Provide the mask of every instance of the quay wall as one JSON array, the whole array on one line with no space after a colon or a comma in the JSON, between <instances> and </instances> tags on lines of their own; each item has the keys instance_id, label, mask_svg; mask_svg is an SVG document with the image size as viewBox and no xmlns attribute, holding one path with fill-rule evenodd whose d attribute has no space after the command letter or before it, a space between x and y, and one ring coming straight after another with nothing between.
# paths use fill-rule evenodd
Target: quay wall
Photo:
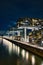
<instances>
[{"instance_id":1,"label":"quay wall","mask_svg":"<svg viewBox=\"0 0 43 65\"><path fill-rule=\"evenodd\" d=\"M19 41L15 40L10 40L12 39L3 38L11 42L16 45L20 46L22 48L35 54L43 58L43 48L38 46L32 45L29 43Z\"/></svg>"}]
</instances>

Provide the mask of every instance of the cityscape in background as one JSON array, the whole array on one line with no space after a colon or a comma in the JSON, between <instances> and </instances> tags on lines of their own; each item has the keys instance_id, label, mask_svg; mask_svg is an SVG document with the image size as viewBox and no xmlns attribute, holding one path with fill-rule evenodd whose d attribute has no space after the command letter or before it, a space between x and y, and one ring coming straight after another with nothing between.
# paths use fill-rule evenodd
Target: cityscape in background
<instances>
[{"instance_id":1,"label":"cityscape in background","mask_svg":"<svg viewBox=\"0 0 43 65\"><path fill-rule=\"evenodd\" d=\"M11 39L25 42L35 44L41 46L43 46L43 19L33 18L20 18L16 21L18 22L15 24L17 26L12 25L14 26L10 26L8 30L4 32L4 36L3 34L4 38L6 36L10 38Z\"/></svg>"}]
</instances>

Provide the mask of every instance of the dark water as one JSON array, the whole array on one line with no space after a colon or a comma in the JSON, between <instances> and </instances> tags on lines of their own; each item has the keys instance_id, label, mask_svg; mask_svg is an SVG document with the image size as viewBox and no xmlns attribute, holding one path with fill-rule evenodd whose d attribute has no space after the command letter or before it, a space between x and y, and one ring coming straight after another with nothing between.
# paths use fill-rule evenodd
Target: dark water
<instances>
[{"instance_id":1,"label":"dark water","mask_svg":"<svg viewBox=\"0 0 43 65\"><path fill-rule=\"evenodd\" d=\"M17 47L14 43L12 46L12 43L8 41L4 40L3 39L3 44L1 39L0 42L1 40L0 45L0 65L43 65L43 60L40 56L39 58L38 56L31 53L30 52L23 49L18 46Z\"/></svg>"}]
</instances>

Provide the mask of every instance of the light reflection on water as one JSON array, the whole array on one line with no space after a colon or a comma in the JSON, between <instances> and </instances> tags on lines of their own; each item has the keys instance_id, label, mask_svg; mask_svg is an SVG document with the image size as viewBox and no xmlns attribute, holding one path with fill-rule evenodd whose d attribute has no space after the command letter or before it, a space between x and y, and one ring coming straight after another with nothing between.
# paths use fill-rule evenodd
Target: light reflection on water
<instances>
[{"instance_id":1,"label":"light reflection on water","mask_svg":"<svg viewBox=\"0 0 43 65\"><path fill-rule=\"evenodd\" d=\"M12 51L12 43L8 41L7 42L4 38L3 40L3 44L7 46L9 51L10 54Z\"/></svg>"},{"instance_id":2,"label":"light reflection on water","mask_svg":"<svg viewBox=\"0 0 43 65\"><path fill-rule=\"evenodd\" d=\"M29 56L29 54L26 50L26 60L28 60Z\"/></svg>"},{"instance_id":3,"label":"light reflection on water","mask_svg":"<svg viewBox=\"0 0 43 65\"><path fill-rule=\"evenodd\" d=\"M15 45L13 43L13 53L15 50Z\"/></svg>"},{"instance_id":4,"label":"light reflection on water","mask_svg":"<svg viewBox=\"0 0 43 65\"><path fill-rule=\"evenodd\" d=\"M42 65L43 65L43 60L41 64Z\"/></svg>"},{"instance_id":5,"label":"light reflection on water","mask_svg":"<svg viewBox=\"0 0 43 65\"><path fill-rule=\"evenodd\" d=\"M14 63L13 65L43 65L43 59L19 47L20 47L14 44L12 45L12 43L8 41L6 41L5 39L3 40L3 44L6 45L6 47L8 49L10 55L11 53L14 53L14 55L16 54L16 56L13 57L12 55L9 59L12 63ZM15 60L16 64L14 63L14 60ZM12 58L11 57L12 57ZM12 65L12 64L11 64Z\"/></svg>"},{"instance_id":6,"label":"light reflection on water","mask_svg":"<svg viewBox=\"0 0 43 65\"><path fill-rule=\"evenodd\" d=\"M19 45L17 50L19 50L17 52L19 56L20 53L20 48Z\"/></svg>"},{"instance_id":7,"label":"light reflection on water","mask_svg":"<svg viewBox=\"0 0 43 65\"><path fill-rule=\"evenodd\" d=\"M35 57L36 56L32 55L32 65L35 65Z\"/></svg>"},{"instance_id":8,"label":"light reflection on water","mask_svg":"<svg viewBox=\"0 0 43 65\"><path fill-rule=\"evenodd\" d=\"M25 58L25 50L23 48L21 52L23 58Z\"/></svg>"}]
</instances>

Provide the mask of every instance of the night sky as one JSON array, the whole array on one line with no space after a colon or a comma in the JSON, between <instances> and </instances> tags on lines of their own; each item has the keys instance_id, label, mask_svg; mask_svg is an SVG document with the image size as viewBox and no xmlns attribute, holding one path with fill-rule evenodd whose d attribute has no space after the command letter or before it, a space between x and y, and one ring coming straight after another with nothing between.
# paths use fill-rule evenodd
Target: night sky
<instances>
[{"instance_id":1,"label":"night sky","mask_svg":"<svg viewBox=\"0 0 43 65\"><path fill-rule=\"evenodd\" d=\"M9 26L10 24L12 26L14 22L16 22L17 19L21 17L29 17L33 18L31 17L36 18L43 18L43 0L0 0L0 30L6 30Z\"/></svg>"}]
</instances>

